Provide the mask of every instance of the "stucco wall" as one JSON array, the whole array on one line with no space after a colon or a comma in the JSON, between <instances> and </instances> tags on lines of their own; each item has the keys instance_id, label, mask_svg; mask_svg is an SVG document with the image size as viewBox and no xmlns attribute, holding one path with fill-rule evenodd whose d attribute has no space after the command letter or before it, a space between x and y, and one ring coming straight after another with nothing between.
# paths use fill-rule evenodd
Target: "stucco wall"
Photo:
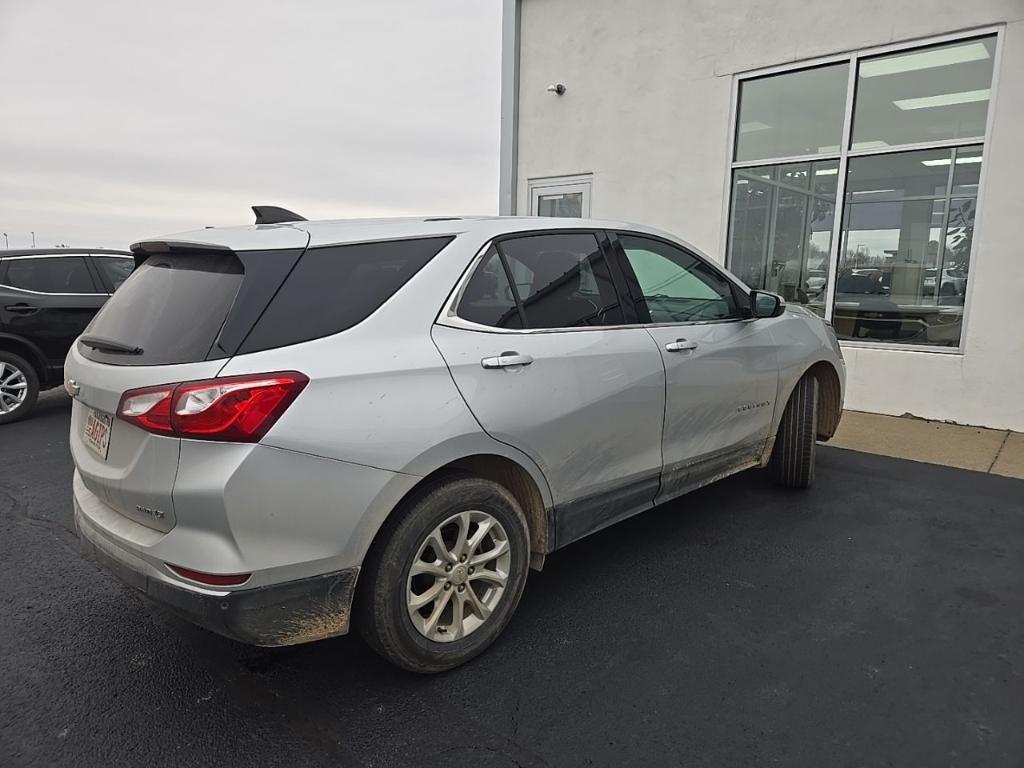
<instances>
[{"instance_id":1,"label":"stucco wall","mask_svg":"<svg viewBox=\"0 0 1024 768\"><path fill-rule=\"evenodd\" d=\"M802 0L759 0L737 4L675 0L521 0L516 210L527 213L527 179L593 172L592 216L638 221L675 232L721 260L728 189L730 109L734 73L858 49L995 24L1005 24L995 115L981 186L962 355L848 348L849 381L847 408L916 416L1024 431L1024 38L1024 0L929 0L926 5L872 0L808 3ZM544 90L553 82L564 82L568 90L561 98Z\"/></svg>"}]
</instances>

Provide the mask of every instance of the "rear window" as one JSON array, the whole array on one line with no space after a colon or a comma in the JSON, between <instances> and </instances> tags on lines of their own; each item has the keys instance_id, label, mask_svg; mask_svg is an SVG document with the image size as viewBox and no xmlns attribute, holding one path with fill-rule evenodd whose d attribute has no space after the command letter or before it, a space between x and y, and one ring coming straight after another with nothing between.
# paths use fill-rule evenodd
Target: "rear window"
<instances>
[{"instance_id":1,"label":"rear window","mask_svg":"<svg viewBox=\"0 0 1024 768\"><path fill-rule=\"evenodd\" d=\"M133 271L90 324L83 336L142 351L129 354L79 342L79 349L87 358L114 365L165 365L213 359L289 345L329 335L354 326L373 312L454 238L440 237L316 248L305 251L195 252L151 256Z\"/></svg>"},{"instance_id":2,"label":"rear window","mask_svg":"<svg viewBox=\"0 0 1024 768\"><path fill-rule=\"evenodd\" d=\"M80 344L83 354L101 362L129 365L157 365L199 361L208 357L245 276L242 264L233 253L191 253L151 256L132 273L100 311L86 330L84 335L139 347L143 352L131 355L107 352Z\"/></svg>"},{"instance_id":3,"label":"rear window","mask_svg":"<svg viewBox=\"0 0 1024 768\"><path fill-rule=\"evenodd\" d=\"M376 310L451 241L451 236L353 244L310 249L305 253L240 348L239 354L283 346L326 336L351 328L366 318Z\"/></svg>"}]
</instances>

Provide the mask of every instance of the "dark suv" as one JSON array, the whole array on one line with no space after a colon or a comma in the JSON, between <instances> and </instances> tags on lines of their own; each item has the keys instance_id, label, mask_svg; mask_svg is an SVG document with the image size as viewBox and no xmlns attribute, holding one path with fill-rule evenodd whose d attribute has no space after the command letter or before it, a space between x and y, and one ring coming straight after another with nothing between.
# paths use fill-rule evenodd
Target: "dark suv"
<instances>
[{"instance_id":1,"label":"dark suv","mask_svg":"<svg viewBox=\"0 0 1024 768\"><path fill-rule=\"evenodd\" d=\"M75 338L80 335L97 311L135 267L131 254L122 251L60 248L55 250L0 250L0 425L25 416L32 408L40 390L62 384L64 359Z\"/></svg>"}]
</instances>

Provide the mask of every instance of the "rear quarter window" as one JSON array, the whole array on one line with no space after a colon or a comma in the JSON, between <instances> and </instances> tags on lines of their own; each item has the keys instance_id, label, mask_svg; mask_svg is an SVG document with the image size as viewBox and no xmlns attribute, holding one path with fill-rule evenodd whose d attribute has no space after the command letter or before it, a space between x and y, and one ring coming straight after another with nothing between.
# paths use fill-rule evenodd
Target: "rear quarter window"
<instances>
[{"instance_id":1,"label":"rear quarter window","mask_svg":"<svg viewBox=\"0 0 1024 768\"><path fill-rule=\"evenodd\" d=\"M240 354L289 345L334 334L352 327L364 320L383 304L454 238L446 236L311 248L305 252L238 350Z\"/></svg>"},{"instance_id":2,"label":"rear quarter window","mask_svg":"<svg viewBox=\"0 0 1024 768\"><path fill-rule=\"evenodd\" d=\"M117 290L133 271L135 266L134 259L129 256L94 255L93 259L101 274L109 284L112 290Z\"/></svg>"}]
</instances>

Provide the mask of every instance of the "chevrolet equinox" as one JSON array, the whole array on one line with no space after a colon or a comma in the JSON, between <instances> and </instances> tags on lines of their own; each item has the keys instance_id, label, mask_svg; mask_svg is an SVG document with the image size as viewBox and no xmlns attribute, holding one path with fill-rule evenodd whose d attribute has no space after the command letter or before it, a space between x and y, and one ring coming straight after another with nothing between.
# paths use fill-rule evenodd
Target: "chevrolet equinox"
<instances>
[{"instance_id":1,"label":"chevrolet equinox","mask_svg":"<svg viewBox=\"0 0 1024 768\"><path fill-rule=\"evenodd\" d=\"M76 525L85 549L137 591L199 625L249 644L275 647L345 634L352 623L378 653L407 670L435 673L462 664L488 647L509 623L531 568L540 569L547 555L595 531L741 470L762 466L782 487L806 488L814 479L816 441L832 437L841 414L846 369L832 328L817 315L767 292L751 290L688 243L647 227L588 220L495 217L309 222L282 209L259 208L256 226L209 229L132 246L136 268L76 341L65 362L65 386L74 397L71 430Z\"/></svg>"}]
</instances>

